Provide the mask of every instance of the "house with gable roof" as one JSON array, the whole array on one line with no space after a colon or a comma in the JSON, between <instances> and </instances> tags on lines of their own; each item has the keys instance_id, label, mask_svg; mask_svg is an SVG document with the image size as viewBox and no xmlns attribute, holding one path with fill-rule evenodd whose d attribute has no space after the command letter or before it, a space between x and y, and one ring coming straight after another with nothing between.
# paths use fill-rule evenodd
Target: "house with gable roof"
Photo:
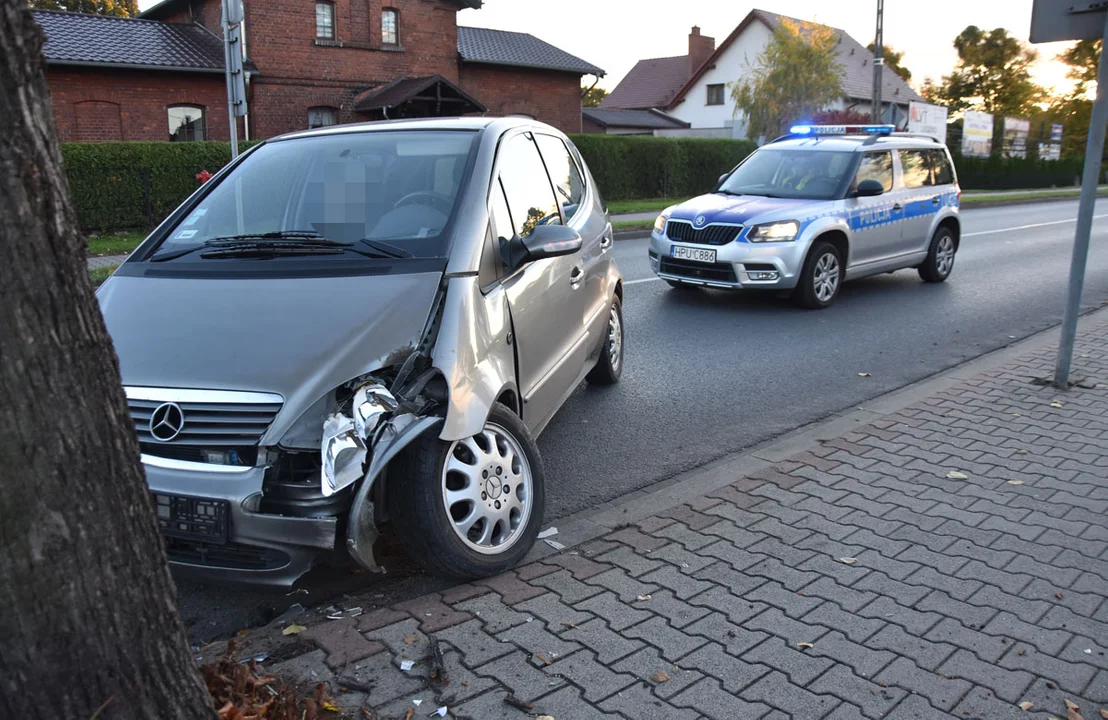
<instances>
[{"instance_id":1,"label":"house with gable roof","mask_svg":"<svg viewBox=\"0 0 1108 720\"><path fill-rule=\"evenodd\" d=\"M606 111L607 124L603 132L621 132L621 114L632 124L642 111L649 110L672 120L675 126L653 130L654 135L746 138L746 124L731 98L729 84L739 80L753 66L783 20L793 19L767 11L755 9L751 11L717 48L715 38L702 35L699 27L693 27L689 36L688 55L640 60L603 102L599 109ZM871 112L874 56L870 51L844 31L833 28L837 40L836 51L842 75L842 98L828 109L852 109L867 115ZM883 67L882 116L885 122L901 125L907 124L909 102L922 102L923 98L889 67Z\"/></svg>"}]
</instances>

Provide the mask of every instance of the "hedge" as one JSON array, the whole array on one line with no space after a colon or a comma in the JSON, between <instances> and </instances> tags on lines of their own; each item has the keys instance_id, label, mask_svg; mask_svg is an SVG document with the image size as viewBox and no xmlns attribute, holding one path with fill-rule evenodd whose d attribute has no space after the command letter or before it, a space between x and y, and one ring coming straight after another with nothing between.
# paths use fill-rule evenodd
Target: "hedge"
<instances>
[{"instance_id":1,"label":"hedge","mask_svg":"<svg viewBox=\"0 0 1108 720\"><path fill-rule=\"evenodd\" d=\"M960 185L964 189L986 190L1029 189L1072 186L1080 184L1083 164L1080 160L1065 159L1057 161L1048 161L1036 159L1004 158L997 156L986 158L964 157L956 153L953 157Z\"/></svg>"}]
</instances>

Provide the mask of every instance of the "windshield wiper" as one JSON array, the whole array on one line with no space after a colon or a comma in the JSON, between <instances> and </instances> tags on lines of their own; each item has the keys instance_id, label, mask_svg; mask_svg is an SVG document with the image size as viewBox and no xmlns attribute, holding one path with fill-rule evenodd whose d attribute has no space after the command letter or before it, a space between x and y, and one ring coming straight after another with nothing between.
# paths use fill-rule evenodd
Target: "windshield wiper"
<instances>
[{"instance_id":1,"label":"windshield wiper","mask_svg":"<svg viewBox=\"0 0 1108 720\"><path fill-rule=\"evenodd\" d=\"M318 232L312 231L272 231L274 232L246 234L219 237L210 239L203 243L158 253L150 258L150 262L162 262L175 259L202 250L243 247L248 248L255 248L265 242L280 241L295 244L305 243L314 246L330 247L333 242L320 236Z\"/></svg>"},{"instance_id":2,"label":"windshield wiper","mask_svg":"<svg viewBox=\"0 0 1108 720\"><path fill-rule=\"evenodd\" d=\"M268 233L246 234L213 238L200 244L158 254L151 258L151 262L161 262L174 259L202 250L201 257L206 259L246 255L263 256L286 255L337 254L348 251L373 259L398 259L415 257L412 253L389 243L366 239L359 240L369 248L354 247L356 243L331 240L314 231L277 231Z\"/></svg>"},{"instance_id":3,"label":"windshield wiper","mask_svg":"<svg viewBox=\"0 0 1108 720\"><path fill-rule=\"evenodd\" d=\"M374 250L379 256L396 259L414 258L414 254L403 248L383 241L366 238L362 238L359 242L363 243Z\"/></svg>"}]
</instances>

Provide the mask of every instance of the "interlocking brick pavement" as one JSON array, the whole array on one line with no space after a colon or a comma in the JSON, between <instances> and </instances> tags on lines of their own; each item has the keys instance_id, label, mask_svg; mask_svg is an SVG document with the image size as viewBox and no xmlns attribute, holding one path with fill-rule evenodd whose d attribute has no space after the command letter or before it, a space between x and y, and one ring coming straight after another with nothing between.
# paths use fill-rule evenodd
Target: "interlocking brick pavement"
<instances>
[{"instance_id":1,"label":"interlocking brick pavement","mask_svg":"<svg viewBox=\"0 0 1108 720\"><path fill-rule=\"evenodd\" d=\"M1066 717L1065 698L1077 703L1090 720L1108 700L1108 320L1087 321L1079 337L1074 375L1092 382L1064 393L1028 382L1052 371L1053 347L1043 347L730 484L505 575L462 586L349 621L314 626L300 636L319 648L274 668L304 678L313 671L337 692L338 674L365 679L370 692L349 697L372 711L399 717L420 698L419 718L444 703L457 718L525 718L527 713L503 701L508 694L559 720L594 717L731 719L972 718L986 719ZM429 681L426 661L403 673L398 660L425 657L431 637L446 651L447 685Z\"/></svg>"}]
</instances>

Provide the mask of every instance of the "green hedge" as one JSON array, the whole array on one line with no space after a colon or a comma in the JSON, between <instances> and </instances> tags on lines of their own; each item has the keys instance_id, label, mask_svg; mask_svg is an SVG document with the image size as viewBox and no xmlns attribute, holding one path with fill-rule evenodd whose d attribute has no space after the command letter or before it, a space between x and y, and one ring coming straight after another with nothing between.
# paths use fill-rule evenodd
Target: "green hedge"
<instances>
[{"instance_id":1,"label":"green hedge","mask_svg":"<svg viewBox=\"0 0 1108 720\"><path fill-rule=\"evenodd\" d=\"M1004 158L997 156L986 158L964 157L956 153L953 157L960 185L964 189L984 190L1029 189L1072 186L1080 183L1083 163L1078 160L1047 161L1035 159Z\"/></svg>"},{"instance_id":2,"label":"green hedge","mask_svg":"<svg viewBox=\"0 0 1108 720\"><path fill-rule=\"evenodd\" d=\"M744 140L674 139L643 136L618 136L591 134L572 136L605 198L611 200L621 200L698 195L710 190L717 184L719 175L730 170L756 149L756 143Z\"/></svg>"}]
</instances>

